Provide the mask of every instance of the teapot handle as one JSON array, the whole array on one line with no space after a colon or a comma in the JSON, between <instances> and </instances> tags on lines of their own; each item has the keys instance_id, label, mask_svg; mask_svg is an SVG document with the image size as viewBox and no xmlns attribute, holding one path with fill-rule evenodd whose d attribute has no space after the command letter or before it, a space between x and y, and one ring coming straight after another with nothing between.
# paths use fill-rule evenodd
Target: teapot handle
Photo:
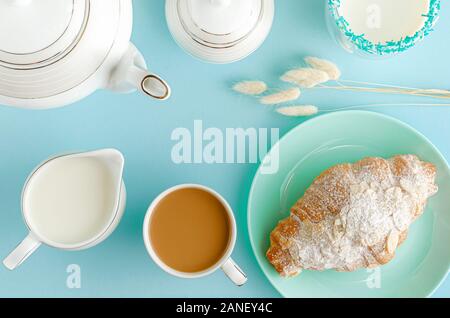
<instances>
[{"instance_id":1,"label":"teapot handle","mask_svg":"<svg viewBox=\"0 0 450 318\"><path fill-rule=\"evenodd\" d=\"M137 89L148 96L160 100L164 100L169 98L171 94L171 90L168 84L160 77L147 71L146 63L142 55L132 43L130 43L129 47L116 67L113 72L109 84L109 88L118 92L128 92Z\"/></svg>"}]
</instances>

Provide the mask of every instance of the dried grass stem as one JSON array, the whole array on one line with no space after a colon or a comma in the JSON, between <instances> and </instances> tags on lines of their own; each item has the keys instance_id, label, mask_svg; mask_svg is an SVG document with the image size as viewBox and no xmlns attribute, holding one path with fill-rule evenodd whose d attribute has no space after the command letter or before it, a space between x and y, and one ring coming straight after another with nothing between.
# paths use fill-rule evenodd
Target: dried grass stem
<instances>
[{"instance_id":1,"label":"dried grass stem","mask_svg":"<svg viewBox=\"0 0 450 318\"><path fill-rule=\"evenodd\" d=\"M320 84L315 88L327 89L331 89L347 91L353 91L375 93L383 93L416 96L433 98L442 99L450 99L450 91L437 89L422 89L405 87L401 87L381 84L350 81L339 81L341 82L336 82L337 86L331 85ZM373 86L357 86L353 85L349 86L343 85L342 82L352 83L365 85L365 84Z\"/></svg>"}]
</instances>

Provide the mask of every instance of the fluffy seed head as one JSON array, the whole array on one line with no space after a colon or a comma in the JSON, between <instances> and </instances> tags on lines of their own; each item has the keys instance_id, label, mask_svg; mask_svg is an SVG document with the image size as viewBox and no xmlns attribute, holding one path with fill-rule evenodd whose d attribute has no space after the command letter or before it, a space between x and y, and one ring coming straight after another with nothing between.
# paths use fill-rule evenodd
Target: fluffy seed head
<instances>
[{"instance_id":1,"label":"fluffy seed head","mask_svg":"<svg viewBox=\"0 0 450 318\"><path fill-rule=\"evenodd\" d=\"M299 105L297 106L289 106L278 108L276 111L281 114L285 116L294 117L305 117L315 115L319 112L319 110L316 106L310 105Z\"/></svg>"},{"instance_id":2,"label":"fluffy seed head","mask_svg":"<svg viewBox=\"0 0 450 318\"><path fill-rule=\"evenodd\" d=\"M265 82L259 81L243 81L238 83L233 86L233 90L242 94L249 95L259 95L263 93L267 90L267 86Z\"/></svg>"},{"instance_id":3,"label":"fluffy seed head","mask_svg":"<svg viewBox=\"0 0 450 318\"><path fill-rule=\"evenodd\" d=\"M292 83L304 88L312 88L318 85L329 81L330 79L329 75L324 71L312 68L299 68L291 70L284 74L281 78L282 81Z\"/></svg>"},{"instance_id":4,"label":"fluffy seed head","mask_svg":"<svg viewBox=\"0 0 450 318\"><path fill-rule=\"evenodd\" d=\"M299 88L292 88L280 92L268 95L265 96L260 99L260 103L266 105L274 105L295 100L299 98L301 94L301 92Z\"/></svg>"},{"instance_id":5,"label":"fluffy seed head","mask_svg":"<svg viewBox=\"0 0 450 318\"><path fill-rule=\"evenodd\" d=\"M328 74L329 78L332 80L338 80L341 76L341 72L337 65L330 61L323 59L322 59L315 57L306 57L304 60L309 66L315 69L323 71Z\"/></svg>"}]
</instances>

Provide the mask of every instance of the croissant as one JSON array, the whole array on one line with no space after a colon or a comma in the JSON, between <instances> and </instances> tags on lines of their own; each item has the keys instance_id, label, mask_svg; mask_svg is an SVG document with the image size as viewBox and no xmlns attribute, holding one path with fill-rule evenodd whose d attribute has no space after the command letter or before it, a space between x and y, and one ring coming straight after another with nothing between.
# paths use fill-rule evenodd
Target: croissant
<instances>
[{"instance_id":1,"label":"croissant","mask_svg":"<svg viewBox=\"0 0 450 318\"><path fill-rule=\"evenodd\" d=\"M400 155L387 160L380 158L366 158L354 164L343 164L332 167L321 174L307 190L302 198L292 207L290 217L281 221L271 234L271 245L266 255L270 262L283 278L298 275L303 269L320 271L332 269L339 271L352 271L362 268L373 268L387 263L394 258L396 249L407 238L409 226L423 213L428 198L437 193L438 188L435 183L436 169L433 164L421 161L415 155Z\"/></svg>"}]
</instances>

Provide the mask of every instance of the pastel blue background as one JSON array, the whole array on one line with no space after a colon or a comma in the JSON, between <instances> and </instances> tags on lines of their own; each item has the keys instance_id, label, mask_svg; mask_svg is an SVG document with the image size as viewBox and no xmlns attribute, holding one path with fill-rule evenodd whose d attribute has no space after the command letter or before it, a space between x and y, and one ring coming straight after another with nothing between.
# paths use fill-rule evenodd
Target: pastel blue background
<instances>
[{"instance_id":1,"label":"pastel blue background","mask_svg":"<svg viewBox=\"0 0 450 318\"><path fill-rule=\"evenodd\" d=\"M390 83L407 86L450 88L449 34L450 30L450 8L444 0L440 21L434 33L419 46L395 58L379 61L360 59L345 52L332 41L326 29L324 19L324 0L276 0L276 20L269 38L257 52L243 61L229 65L212 65L201 62L184 53L173 41L166 26L164 14L164 1L134 0L135 19L133 40L143 53L152 69L166 78L173 88L173 96L168 102L158 103L138 94L118 95L105 91L100 91L80 102L65 108L47 111L30 111L0 107L0 257L4 257L27 233L19 208L21 188L27 176L34 167L49 156L63 152L112 147L120 149L126 157L125 181L128 192L128 204L124 218L117 230L107 241L93 249L81 252L64 252L45 247L40 248L23 266L12 273L0 266L0 296L71 297L161 297L168 296L191 297L279 297L262 274L252 253L247 233L246 214L247 197L256 165L176 165L171 162L171 132L178 127L192 128L194 119L203 119L204 126L221 128L234 127L279 127L282 135L304 120L280 117L254 100L233 94L228 87L239 79L263 79L276 88L284 86L276 79L287 69L300 64L303 56L312 55L334 60L342 68L344 79ZM237 289L221 272L199 280L183 280L166 275L148 257L141 238L141 226L147 207L154 197L168 187L185 182L201 183L212 187L224 195L235 211L239 232L234 258L249 275L248 285ZM450 159L450 108L391 108L376 109L409 123L423 133ZM301 103L311 103L330 110L342 106L384 102L430 101L423 99L312 90L304 93ZM76 291L66 288L66 267L73 263L82 266L82 288ZM449 278L434 295L443 297L449 296L450 282Z\"/></svg>"}]
</instances>

